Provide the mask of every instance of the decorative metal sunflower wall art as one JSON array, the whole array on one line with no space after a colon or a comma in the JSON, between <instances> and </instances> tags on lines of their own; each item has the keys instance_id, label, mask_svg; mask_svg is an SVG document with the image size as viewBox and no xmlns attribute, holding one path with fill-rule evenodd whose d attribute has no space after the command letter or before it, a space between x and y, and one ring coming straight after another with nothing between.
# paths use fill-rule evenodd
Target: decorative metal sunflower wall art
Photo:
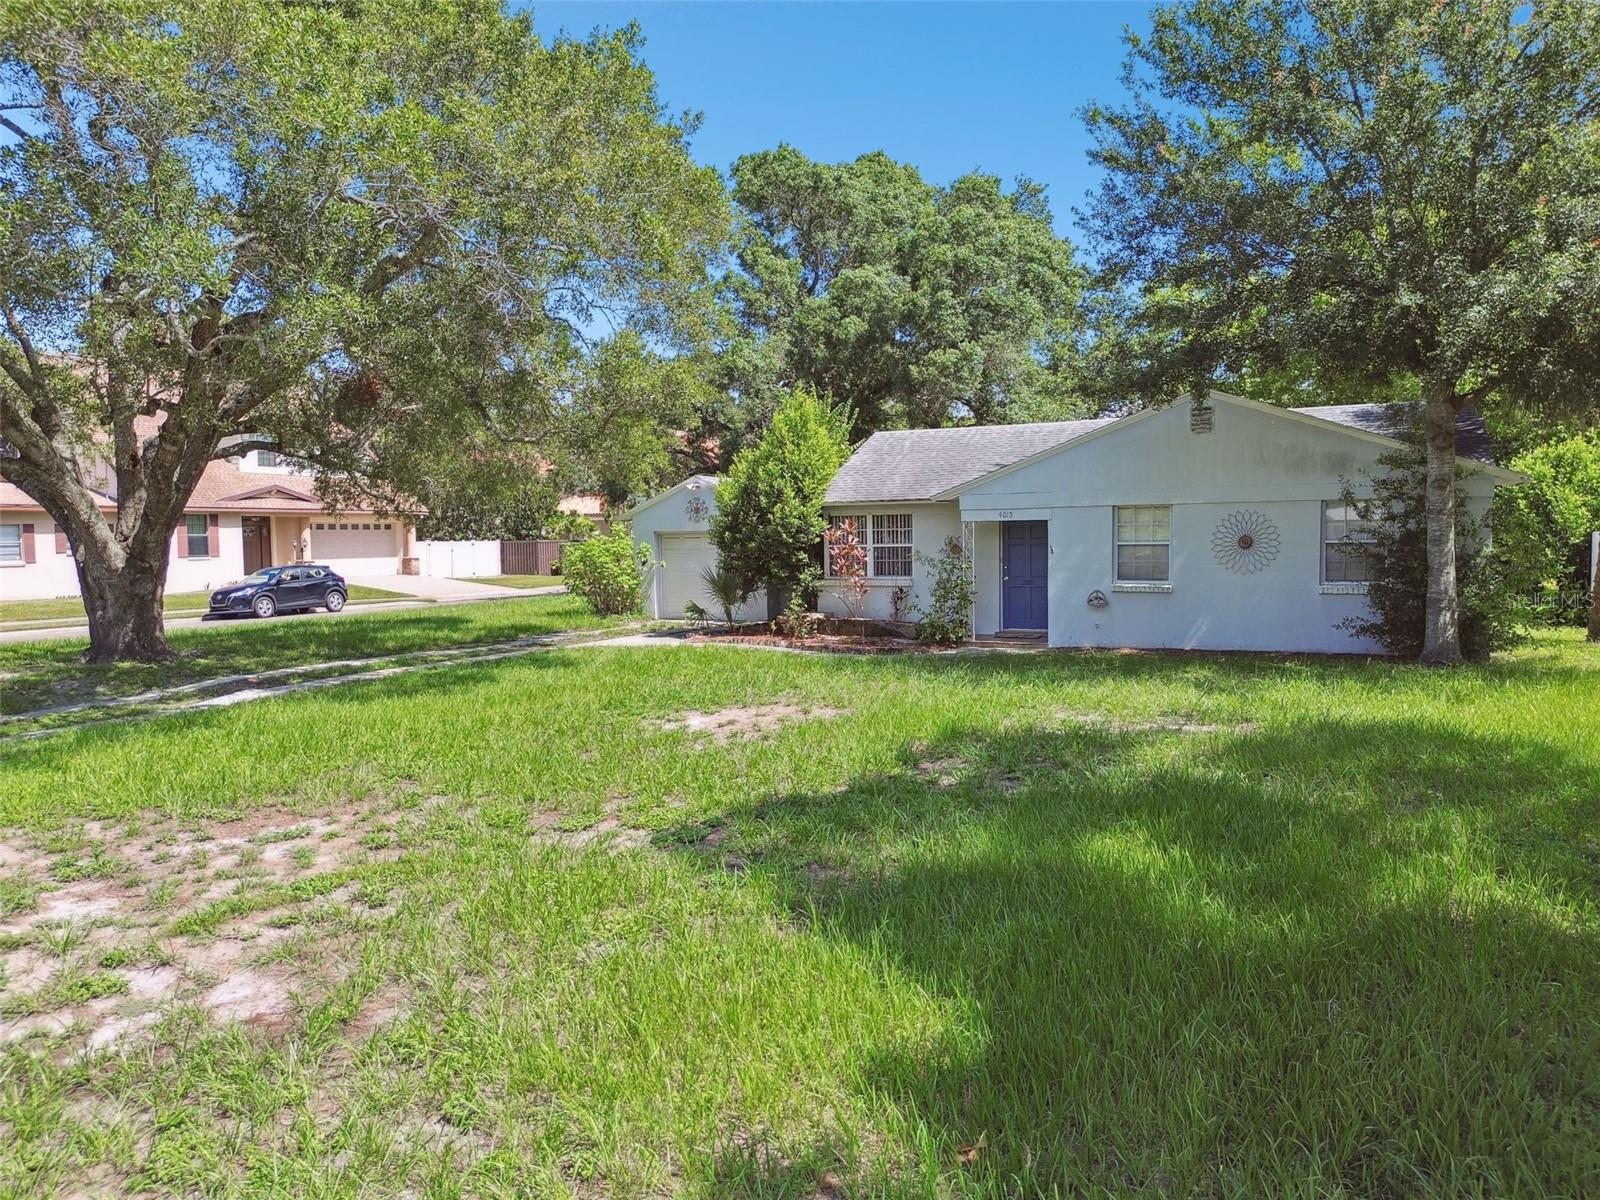
<instances>
[{"instance_id":1,"label":"decorative metal sunflower wall art","mask_svg":"<svg viewBox=\"0 0 1600 1200\"><path fill-rule=\"evenodd\" d=\"M1254 510L1241 510L1230 514L1219 523L1214 532L1212 546L1217 561L1227 569L1239 574L1253 574L1264 570L1277 557L1280 547L1280 536L1277 526L1264 514Z\"/></svg>"}]
</instances>

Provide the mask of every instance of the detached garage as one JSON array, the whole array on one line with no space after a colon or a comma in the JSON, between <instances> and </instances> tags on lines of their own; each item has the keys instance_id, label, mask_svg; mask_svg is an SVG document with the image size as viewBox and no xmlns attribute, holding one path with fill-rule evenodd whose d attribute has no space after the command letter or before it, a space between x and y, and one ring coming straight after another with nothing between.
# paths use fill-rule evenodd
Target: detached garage
<instances>
[{"instance_id":1,"label":"detached garage","mask_svg":"<svg viewBox=\"0 0 1600 1200\"><path fill-rule=\"evenodd\" d=\"M681 619L687 604L696 602L714 616L718 613L717 603L705 592L701 573L716 566L717 555L708 535L709 522L716 510L716 491L720 481L714 476L695 475L635 507L627 514L634 540L650 548L653 565L646 586L646 609L656 619ZM754 621L766 619L765 593L758 591L736 612L737 619Z\"/></svg>"}]
</instances>

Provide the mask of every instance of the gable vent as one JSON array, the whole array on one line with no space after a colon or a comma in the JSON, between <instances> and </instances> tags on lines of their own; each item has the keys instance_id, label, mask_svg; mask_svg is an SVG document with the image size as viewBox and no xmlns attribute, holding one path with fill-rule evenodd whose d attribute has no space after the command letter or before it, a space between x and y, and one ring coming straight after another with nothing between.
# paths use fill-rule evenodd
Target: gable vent
<instances>
[{"instance_id":1,"label":"gable vent","mask_svg":"<svg viewBox=\"0 0 1600 1200\"><path fill-rule=\"evenodd\" d=\"M1202 401L1196 401L1191 405L1190 420L1190 432L1197 434L1208 434L1214 432L1214 419L1215 411L1213 407Z\"/></svg>"}]
</instances>

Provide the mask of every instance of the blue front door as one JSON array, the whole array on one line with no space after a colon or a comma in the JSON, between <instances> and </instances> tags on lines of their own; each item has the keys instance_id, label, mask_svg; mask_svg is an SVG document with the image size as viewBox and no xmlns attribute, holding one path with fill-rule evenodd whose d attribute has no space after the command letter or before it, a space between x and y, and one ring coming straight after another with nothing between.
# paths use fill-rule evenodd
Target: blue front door
<instances>
[{"instance_id":1,"label":"blue front door","mask_svg":"<svg viewBox=\"0 0 1600 1200\"><path fill-rule=\"evenodd\" d=\"M1002 626L1007 629L1044 630L1048 625L1047 577L1048 571L1048 550L1047 523L1043 521L1004 522L1002 533Z\"/></svg>"}]
</instances>

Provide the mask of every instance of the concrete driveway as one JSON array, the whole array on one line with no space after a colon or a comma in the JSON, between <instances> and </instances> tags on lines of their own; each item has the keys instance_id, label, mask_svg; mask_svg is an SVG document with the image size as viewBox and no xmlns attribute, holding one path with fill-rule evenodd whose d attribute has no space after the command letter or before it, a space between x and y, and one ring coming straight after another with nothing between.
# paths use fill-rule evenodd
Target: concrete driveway
<instances>
[{"instance_id":1,"label":"concrete driveway","mask_svg":"<svg viewBox=\"0 0 1600 1200\"><path fill-rule=\"evenodd\" d=\"M474 581L414 575L400 575L349 576L349 583L397 592L436 601L449 600L484 599L498 597L526 596L563 591L560 587L540 589L524 589L481 583Z\"/></svg>"}]
</instances>

